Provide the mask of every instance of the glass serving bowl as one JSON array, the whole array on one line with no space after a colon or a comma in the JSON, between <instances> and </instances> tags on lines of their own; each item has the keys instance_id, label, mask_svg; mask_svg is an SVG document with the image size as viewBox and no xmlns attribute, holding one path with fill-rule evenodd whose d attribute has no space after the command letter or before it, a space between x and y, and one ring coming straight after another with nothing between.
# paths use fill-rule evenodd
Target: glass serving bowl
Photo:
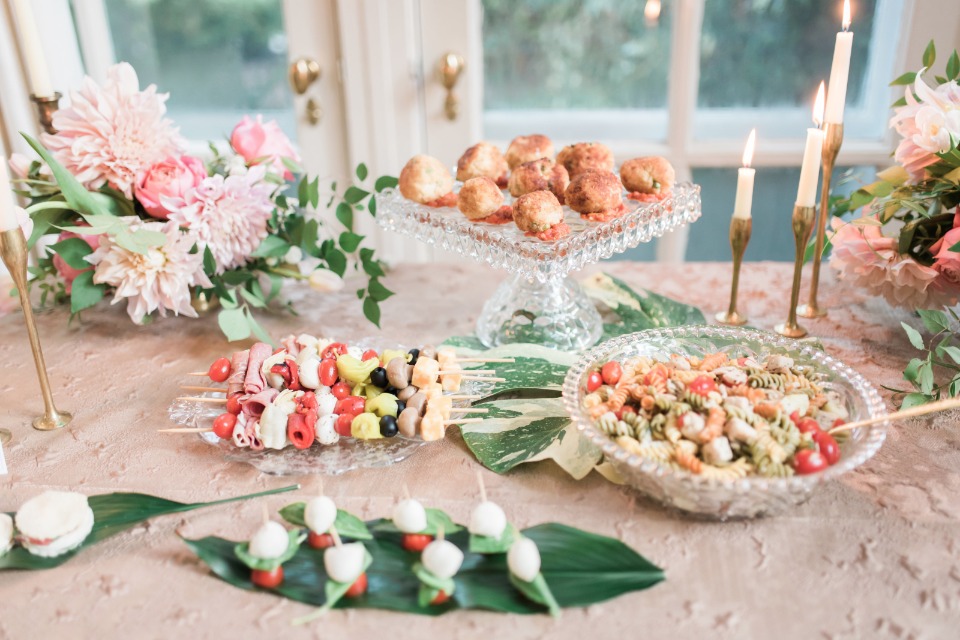
<instances>
[{"instance_id":1,"label":"glass serving bowl","mask_svg":"<svg viewBox=\"0 0 960 640\"><path fill-rule=\"evenodd\" d=\"M697 220L701 214L700 186L688 182L675 185L671 196L656 203L642 203L624 199L628 211L608 223L583 221L576 212L564 207L565 221L571 228L571 234L559 240L545 241L528 237L514 224L497 225L471 222L455 207L432 208L406 199L393 187L376 195L377 222L385 229L411 236L422 242L443 248L510 273L511 277L504 281L485 305L477 323L477 336L484 345L491 348L502 344L531 342L562 350L579 350L593 345L601 334L602 321L595 307L569 273L654 239Z\"/></svg>"},{"instance_id":2,"label":"glass serving bowl","mask_svg":"<svg viewBox=\"0 0 960 640\"><path fill-rule=\"evenodd\" d=\"M594 421L582 407L587 375L611 358L621 361L629 357L646 356L665 361L674 353L701 357L721 350L732 358L751 356L761 361L769 354L787 354L800 365L811 365L824 376L824 388L838 392L849 414L849 422L885 414L884 404L876 388L857 372L813 346L758 330L701 326L637 332L610 340L586 352L568 372L563 385L563 401L577 428L603 451L604 455L628 485L671 508L711 519L749 518L772 514L806 501L823 482L834 479L864 463L878 451L886 436L889 422L853 430L847 440L841 444L841 459L820 473L784 478L750 477L734 480L709 479L683 471L676 471L655 461L630 454L594 425Z\"/></svg>"}]
</instances>

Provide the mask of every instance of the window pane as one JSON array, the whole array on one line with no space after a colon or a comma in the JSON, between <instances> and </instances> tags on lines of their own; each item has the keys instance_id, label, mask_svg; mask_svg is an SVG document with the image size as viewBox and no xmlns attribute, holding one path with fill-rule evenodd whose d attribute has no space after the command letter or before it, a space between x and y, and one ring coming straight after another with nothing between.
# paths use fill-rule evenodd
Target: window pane
<instances>
[{"instance_id":1,"label":"window pane","mask_svg":"<svg viewBox=\"0 0 960 640\"><path fill-rule=\"evenodd\" d=\"M644 20L644 1L626 2L619 0L483 0L484 100L486 110L549 109L625 109L662 108L666 104L670 30L670 2L664 2L659 24L648 26Z\"/></svg>"},{"instance_id":2,"label":"window pane","mask_svg":"<svg viewBox=\"0 0 960 640\"><path fill-rule=\"evenodd\" d=\"M155 83L161 92L169 92L168 109L184 136L195 139L219 138L229 133L243 114L262 113L268 119L277 119L288 135L295 136L292 94L286 81L286 59L287 47L280 0L105 0L117 60L129 61L137 70L142 84Z\"/></svg>"}]
</instances>

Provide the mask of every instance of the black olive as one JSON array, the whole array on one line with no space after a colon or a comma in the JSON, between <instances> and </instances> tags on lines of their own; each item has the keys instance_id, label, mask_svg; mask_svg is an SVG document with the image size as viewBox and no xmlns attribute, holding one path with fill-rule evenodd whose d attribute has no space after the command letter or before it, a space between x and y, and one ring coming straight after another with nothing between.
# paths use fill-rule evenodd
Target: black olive
<instances>
[{"instance_id":1,"label":"black olive","mask_svg":"<svg viewBox=\"0 0 960 640\"><path fill-rule=\"evenodd\" d=\"M420 353L420 349L413 348L408 352L411 357L408 364L412 365L416 364Z\"/></svg>"},{"instance_id":2,"label":"black olive","mask_svg":"<svg viewBox=\"0 0 960 640\"><path fill-rule=\"evenodd\" d=\"M397 435L399 431L397 421L393 416L388 415L381 418L379 422L380 434L385 437L393 437Z\"/></svg>"},{"instance_id":3,"label":"black olive","mask_svg":"<svg viewBox=\"0 0 960 640\"><path fill-rule=\"evenodd\" d=\"M386 386L384 389L384 393L390 394L396 396L398 392L398 388L391 386Z\"/></svg>"},{"instance_id":4,"label":"black olive","mask_svg":"<svg viewBox=\"0 0 960 640\"><path fill-rule=\"evenodd\" d=\"M406 407L406 403L403 401L399 401L398 399L397 406L397 410L396 412L398 416L399 416Z\"/></svg>"},{"instance_id":5,"label":"black olive","mask_svg":"<svg viewBox=\"0 0 960 640\"><path fill-rule=\"evenodd\" d=\"M371 372L370 377L371 384L382 389L388 386L388 379L386 369L383 367L377 367Z\"/></svg>"}]
</instances>

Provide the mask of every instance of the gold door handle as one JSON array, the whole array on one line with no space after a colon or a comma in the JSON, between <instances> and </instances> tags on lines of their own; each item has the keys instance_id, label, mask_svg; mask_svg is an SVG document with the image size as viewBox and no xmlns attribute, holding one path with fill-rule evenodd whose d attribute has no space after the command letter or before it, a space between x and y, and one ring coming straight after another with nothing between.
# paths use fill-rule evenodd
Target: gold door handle
<instances>
[{"instance_id":1,"label":"gold door handle","mask_svg":"<svg viewBox=\"0 0 960 640\"><path fill-rule=\"evenodd\" d=\"M310 85L321 77L321 68L318 62L310 58L302 57L291 63L289 70L289 80L292 87L298 95L302 95L306 92Z\"/></svg>"},{"instance_id":2,"label":"gold door handle","mask_svg":"<svg viewBox=\"0 0 960 640\"><path fill-rule=\"evenodd\" d=\"M448 52L441 57L438 68L438 72L441 83L446 91L446 97L444 103L444 112L447 119L452 121L456 119L459 111L459 100L454 91L454 88L465 67L465 63L462 56L454 52Z\"/></svg>"},{"instance_id":3,"label":"gold door handle","mask_svg":"<svg viewBox=\"0 0 960 640\"><path fill-rule=\"evenodd\" d=\"M309 98L306 105L306 118L309 124L313 125L317 125L323 117L323 110L319 102L313 98Z\"/></svg>"}]
</instances>

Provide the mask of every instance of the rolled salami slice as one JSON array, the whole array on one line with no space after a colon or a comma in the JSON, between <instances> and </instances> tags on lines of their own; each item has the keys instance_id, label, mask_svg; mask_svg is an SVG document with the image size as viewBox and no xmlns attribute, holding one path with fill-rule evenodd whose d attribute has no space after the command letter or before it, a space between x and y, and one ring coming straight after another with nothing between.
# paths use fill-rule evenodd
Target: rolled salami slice
<instances>
[{"instance_id":1,"label":"rolled salami slice","mask_svg":"<svg viewBox=\"0 0 960 640\"><path fill-rule=\"evenodd\" d=\"M244 392L252 396L263 390L266 385L266 382L261 371L261 367L263 363L272 353L272 348L266 343L258 342L253 345L250 350L248 363L244 381Z\"/></svg>"},{"instance_id":2,"label":"rolled salami slice","mask_svg":"<svg viewBox=\"0 0 960 640\"><path fill-rule=\"evenodd\" d=\"M242 401L242 413L246 415L249 420L258 419L261 417L266 406L272 402L279 394L279 390L268 387Z\"/></svg>"},{"instance_id":3,"label":"rolled salami slice","mask_svg":"<svg viewBox=\"0 0 960 640\"><path fill-rule=\"evenodd\" d=\"M231 364L231 373L227 380L227 398L236 393L244 391L244 382L246 375L250 352L249 350L244 350L233 353Z\"/></svg>"}]
</instances>

